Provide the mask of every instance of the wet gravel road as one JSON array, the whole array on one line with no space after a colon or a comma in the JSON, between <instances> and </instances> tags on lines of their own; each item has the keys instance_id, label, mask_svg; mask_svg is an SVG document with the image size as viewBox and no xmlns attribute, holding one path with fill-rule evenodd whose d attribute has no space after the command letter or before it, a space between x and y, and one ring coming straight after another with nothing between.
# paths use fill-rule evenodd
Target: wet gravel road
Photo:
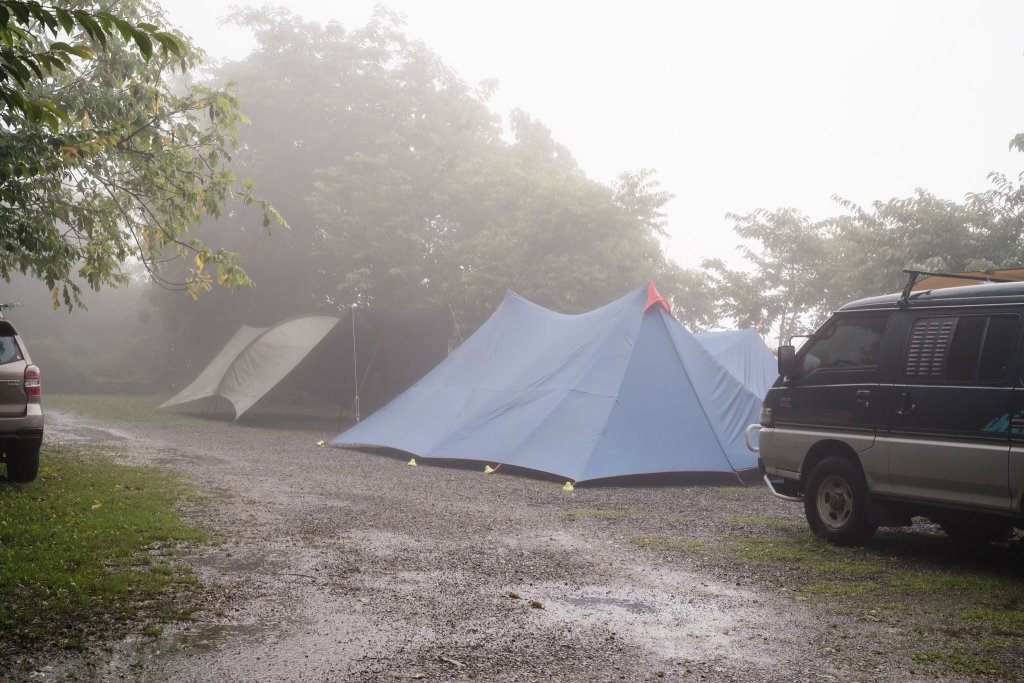
<instances>
[{"instance_id":1,"label":"wet gravel road","mask_svg":"<svg viewBox=\"0 0 1024 683\"><path fill-rule=\"evenodd\" d=\"M822 612L771 588L771 577L755 576L743 564L691 560L686 546L712 543L721 527L751 514L799 518L799 508L771 498L759 487L579 487L567 493L559 482L465 468L408 465L405 458L316 446L336 434L331 424L275 428L183 418L144 424L115 423L50 410L47 441L84 441L116 444L125 461L181 470L213 498L190 513L223 532L225 543L201 549L190 560L204 585L216 586L221 604L190 622L171 627L158 640L112 643L110 655L88 675L101 680L178 681L742 681L917 680L898 665L851 672L846 666L865 626ZM822 644L842 633L846 656L834 657Z\"/></svg>"}]
</instances>

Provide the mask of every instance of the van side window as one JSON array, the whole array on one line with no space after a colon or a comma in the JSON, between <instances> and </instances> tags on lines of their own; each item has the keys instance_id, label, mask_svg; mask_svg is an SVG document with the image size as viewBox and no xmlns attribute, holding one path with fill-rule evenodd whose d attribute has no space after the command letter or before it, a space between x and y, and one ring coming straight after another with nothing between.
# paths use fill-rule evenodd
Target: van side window
<instances>
[{"instance_id":1,"label":"van side window","mask_svg":"<svg viewBox=\"0 0 1024 683\"><path fill-rule=\"evenodd\" d=\"M884 314L871 316L854 316L837 318L828 326L819 332L810 340L802 353L802 374L806 375L817 369L852 369L876 366L881 343L889 316Z\"/></svg>"},{"instance_id":2,"label":"van side window","mask_svg":"<svg viewBox=\"0 0 1024 683\"><path fill-rule=\"evenodd\" d=\"M922 318L915 321L912 329L904 366L904 375L907 380L930 381L998 383L1006 380L1012 352L1015 348L1021 319L1015 315L997 315L993 316L949 316Z\"/></svg>"}]
</instances>

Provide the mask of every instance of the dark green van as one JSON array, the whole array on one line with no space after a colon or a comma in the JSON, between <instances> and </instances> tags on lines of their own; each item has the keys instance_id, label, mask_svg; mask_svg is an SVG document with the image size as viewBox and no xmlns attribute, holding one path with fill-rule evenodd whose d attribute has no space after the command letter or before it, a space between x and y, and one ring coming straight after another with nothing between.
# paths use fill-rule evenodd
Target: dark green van
<instances>
[{"instance_id":1,"label":"dark green van","mask_svg":"<svg viewBox=\"0 0 1024 683\"><path fill-rule=\"evenodd\" d=\"M1024 283L984 284L911 292L910 282L904 293L861 300L843 306L796 351L793 346L779 347L779 378L764 400L758 443L761 468L773 493L788 500L802 501L811 530L840 545L861 543L880 526L901 526L920 514L940 524L951 537L982 541L1007 537L1015 526L1024 526L1024 363L1021 340L1024 327Z\"/></svg>"}]
</instances>

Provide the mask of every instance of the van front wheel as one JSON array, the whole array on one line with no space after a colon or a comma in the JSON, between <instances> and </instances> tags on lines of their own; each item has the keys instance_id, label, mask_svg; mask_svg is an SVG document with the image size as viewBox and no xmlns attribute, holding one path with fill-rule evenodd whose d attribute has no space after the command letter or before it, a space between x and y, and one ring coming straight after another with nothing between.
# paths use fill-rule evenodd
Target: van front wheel
<instances>
[{"instance_id":1,"label":"van front wheel","mask_svg":"<svg viewBox=\"0 0 1024 683\"><path fill-rule=\"evenodd\" d=\"M856 545L864 542L873 535L877 527L871 523L868 508L868 495L863 475L857 466L845 458L833 456L821 461L809 474L805 491L805 514L811 529L815 534L837 545Z\"/></svg>"}]
</instances>

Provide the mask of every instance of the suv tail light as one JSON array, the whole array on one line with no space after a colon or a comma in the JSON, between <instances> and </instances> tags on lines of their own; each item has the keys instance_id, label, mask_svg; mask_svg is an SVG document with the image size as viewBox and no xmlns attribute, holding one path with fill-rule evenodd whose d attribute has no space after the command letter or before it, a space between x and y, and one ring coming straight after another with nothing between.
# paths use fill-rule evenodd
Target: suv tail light
<instances>
[{"instance_id":1,"label":"suv tail light","mask_svg":"<svg viewBox=\"0 0 1024 683\"><path fill-rule=\"evenodd\" d=\"M41 397L41 393L40 368L34 364L26 366L24 374L24 390L27 397Z\"/></svg>"}]
</instances>

